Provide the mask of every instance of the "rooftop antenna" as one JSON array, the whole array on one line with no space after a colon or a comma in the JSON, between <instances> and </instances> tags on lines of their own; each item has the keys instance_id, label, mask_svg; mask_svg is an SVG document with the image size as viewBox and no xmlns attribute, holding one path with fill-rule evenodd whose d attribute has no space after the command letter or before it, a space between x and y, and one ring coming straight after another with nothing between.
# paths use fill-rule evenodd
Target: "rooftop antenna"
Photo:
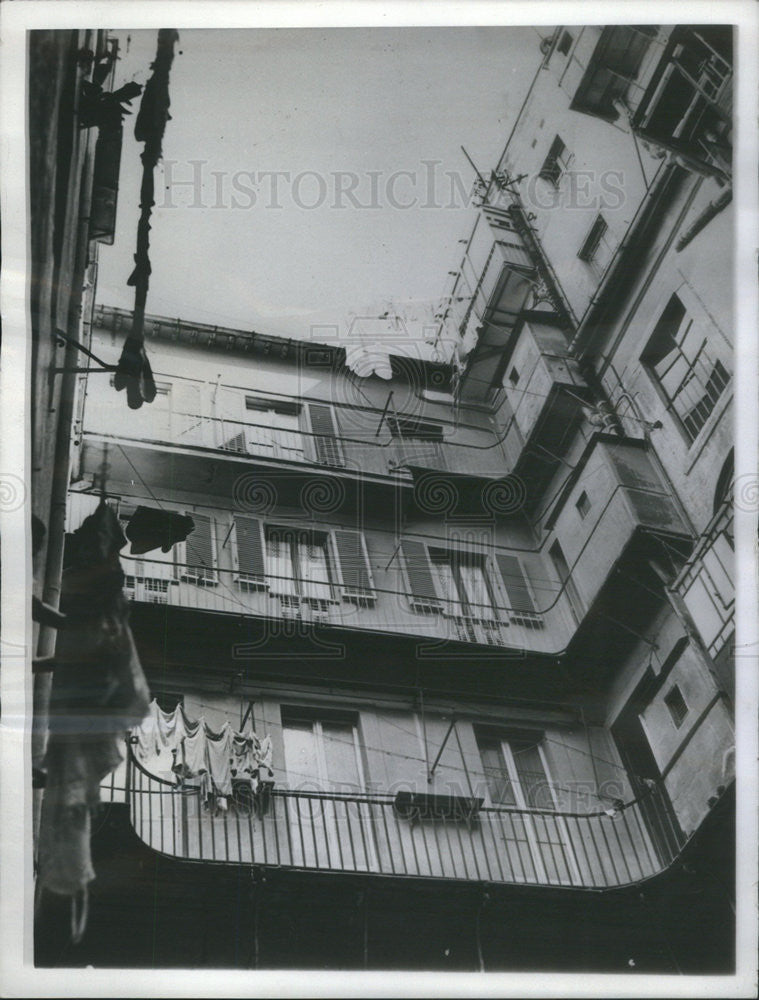
<instances>
[{"instance_id":1,"label":"rooftop antenna","mask_svg":"<svg viewBox=\"0 0 759 1000\"><path fill-rule=\"evenodd\" d=\"M462 144L461 149L475 173L482 186L486 195L489 185L485 180L466 150Z\"/></svg>"}]
</instances>

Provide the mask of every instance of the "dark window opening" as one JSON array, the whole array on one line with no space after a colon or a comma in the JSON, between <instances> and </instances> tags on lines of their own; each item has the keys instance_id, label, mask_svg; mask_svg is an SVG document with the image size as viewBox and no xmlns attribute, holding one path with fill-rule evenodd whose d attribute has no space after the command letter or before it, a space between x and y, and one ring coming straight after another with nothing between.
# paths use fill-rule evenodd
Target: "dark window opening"
<instances>
[{"instance_id":1,"label":"dark window opening","mask_svg":"<svg viewBox=\"0 0 759 1000\"><path fill-rule=\"evenodd\" d=\"M591 506L587 493L583 491L576 502L576 508L581 518L585 518L590 510Z\"/></svg>"},{"instance_id":2,"label":"dark window opening","mask_svg":"<svg viewBox=\"0 0 759 1000\"><path fill-rule=\"evenodd\" d=\"M573 108L605 118L614 119L618 114L614 101L623 100L631 83L636 80L653 35L656 29L649 26L616 26L604 28L572 103Z\"/></svg>"},{"instance_id":3,"label":"dark window opening","mask_svg":"<svg viewBox=\"0 0 759 1000\"><path fill-rule=\"evenodd\" d=\"M510 382L512 386L516 386L519 381L519 374L518 370L513 366L508 377Z\"/></svg>"},{"instance_id":4,"label":"dark window opening","mask_svg":"<svg viewBox=\"0 0 759 1000\"><path fill-rule=\"evenodd\" d=\"M548 181L557 188L562 177L568 166L570 158L567 148L561 137L557 135L554 139L544 162L539 172L539 176Z\"/></svg>"},{"instance_id":5,"label":"dark window opening","mask_svg":"<svg viewBox=\"0 0 759 1000\"><path fill-rule=\"evenodd\" d=\"M578 257L585 262L590 262L596 257L602 242L608 230L608 225L603 217L599 215L594 222L583 244L578 252Z\"/></svg>"},{"instance_id":6,"label":"dark window opening","mask_svg":"<svg viewBox=\"0 0 759 1000\"><path fill-rule=\"evenodd\" d=\"M557 47L557 50L563 55L568 55L571 49L573 42L573 36L567 31L562 31Z\"/></svg>"},{"instance_id":7,"label":"dark window opening","mask_svg":"<svg viewBox=\"0 0 759 1000\"><path fill-rule=\"evenodd\" d=\"M688 713L688 709L679 686L675 684L664 699L666 705L668 709L673 722L676 728L680 727Z\"/></svg>"}]
</instances>

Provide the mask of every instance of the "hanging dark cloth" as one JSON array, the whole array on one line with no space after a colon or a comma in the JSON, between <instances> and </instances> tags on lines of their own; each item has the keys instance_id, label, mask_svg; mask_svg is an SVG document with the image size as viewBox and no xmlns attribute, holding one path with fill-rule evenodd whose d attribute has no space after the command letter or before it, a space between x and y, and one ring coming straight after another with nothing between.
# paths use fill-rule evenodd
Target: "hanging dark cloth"
<instances>
[{"instance_id":1,"label":"hanging dark cloth","mask_svg":"<svg viewBox=\"0 0 759 1000\"><path fill-rule=\"evenodd\" d=\"M174 57L174 46L179 36L174 29L161 29L158 33L156 57L151 66L153 72L145 86L135 124L135 138L145 144L141 158L143 167L140 197L140 217L138 221L135 266L126 284L135 288L135 303L131 332L125 343L114 377L114 387L119 391L126 389L128 406L133 409L139 409L144 402L151 403L156 395L156 388L144 343L144 317L151 267L149 256L149 237L151 213L154 202L154 168L162 154L162 142L169 115L169 73Z\"/></svg>"},{"instance_id":2,"label":"hanging dark cloth","mask_svg":"<svg viewBox=\"0 0 759 1000\"><path fill-rule=\"evenodd\" d=\"M127 543L114 512L104 501L72 536L69 565L63 573L61 607L66 615L67 628L58 635L50 705L48 745L45 760L47 778L42 807L39 848L39 887L64 895L81 896L94 876L90 853L90 812L99 801L99 783L124 759L121 748L126 730L142 722L151 701L128 621L128 603L121 590L124 579L117 552Z\"/></svg>"},{"instance_id":3,"label":"hanging dark cloth","mask_svg":"<svg viewBox=\"0 0 759 1000\"><path fill-rule=\"evenodd\" d=\"M185 540L195 527L192 517L161 509L139 506L131 518L126 528L126 536L131 543L130 553L138 555L160 547L164 553L168 553L175 544Z\"/></svg>"}]
</instances>

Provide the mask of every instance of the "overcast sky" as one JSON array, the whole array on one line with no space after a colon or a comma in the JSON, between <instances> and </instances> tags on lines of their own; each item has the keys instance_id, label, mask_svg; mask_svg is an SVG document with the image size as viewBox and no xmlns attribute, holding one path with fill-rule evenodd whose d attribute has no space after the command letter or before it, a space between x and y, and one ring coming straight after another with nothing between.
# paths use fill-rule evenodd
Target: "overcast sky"
<instances>
[{"instance_id":1,"label":"overcast sky","mask_svg":"<svg viewBox=\"0 0 759 1000\"><path fill-rule=\"evenodd\" d=\"M475 177L459 147L464 146L483 172L495 165L540 60L539 41L551 28L288 29L183 31L170 77L171 112L164 143L164 165L156 171L157 194L151 229L152 276L147 309L154 314L305 338L313 325L338 328L342 336L355 316L372 316L393 308L410 320L429 318L450 285L474 211L464 203ZM134 293L125 283L132 267L138 215L141 147L133 138L133 115L125 128L115 246L101 248L98 301L131 309ZM119 34L121 53L116 83L147 80L157 38L154 31L139 31ZM264 174L274 171L289 174L275 179Z\"/></svg>"}]
</instances>

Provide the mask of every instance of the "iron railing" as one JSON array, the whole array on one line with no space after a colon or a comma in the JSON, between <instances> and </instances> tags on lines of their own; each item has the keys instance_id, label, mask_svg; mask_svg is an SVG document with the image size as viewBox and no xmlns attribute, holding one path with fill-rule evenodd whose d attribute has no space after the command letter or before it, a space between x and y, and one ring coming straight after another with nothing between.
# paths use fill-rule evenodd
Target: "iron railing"
<instances>
[{"instance_id":1,"label":"iron railing","mask_svg":"<svg viewBox=\"0 0 759 1000\"><path fill-rule=\"evenodd\" d=\"M502 648L531 649L549 652L564 647L576 626L557 583L546 611L525 612L494 599L486 604L439 599L424 599L398 587L371 586L361 592L342 586L328 573L329 580L270 574L254 577L231 568L209 567L133 557L123 552L120 557L126 575L124 593L137 603L157 604L215 613L250 616L281 624L275 627L288 634L319 626L408 634L429 640L430 654L434 645L455 641Z\"/></svg>"},{"instance_id":2,"label":"iron railing","mask_svg":"<svg viewBox=\"0 0 759 1000\"><path fill-rule=\"evenodd\" d=\"M130 754L124 788L112 782L101 791L104 801L127 801L134 831L148 847L178 859L374 875L603 889L641 882L670 866L682 846L683 836L676 828L658 786L650 788L643 798L605 811L583 813L485 806L473 813L421 818L398 808L393 795L328 793L279 789L268 790L266 796L236 795L227 800L225 809L205 808L199 789L177 785L150 774Z\"/></svg>"},{"instance_id":3,"label":"iron railing","mask_svg":"<svg viewBox=\"0 0 759 1000\"><path fill-rule=\"evenodd\" d=\"M710 654L716 658L734 630L735 591L734 580L735 575L733 529L733 499L731 493L722 504L699 539L693 551L671 588L680 596L697 624L703 640Z\"/></svg>"}]
</instances>

